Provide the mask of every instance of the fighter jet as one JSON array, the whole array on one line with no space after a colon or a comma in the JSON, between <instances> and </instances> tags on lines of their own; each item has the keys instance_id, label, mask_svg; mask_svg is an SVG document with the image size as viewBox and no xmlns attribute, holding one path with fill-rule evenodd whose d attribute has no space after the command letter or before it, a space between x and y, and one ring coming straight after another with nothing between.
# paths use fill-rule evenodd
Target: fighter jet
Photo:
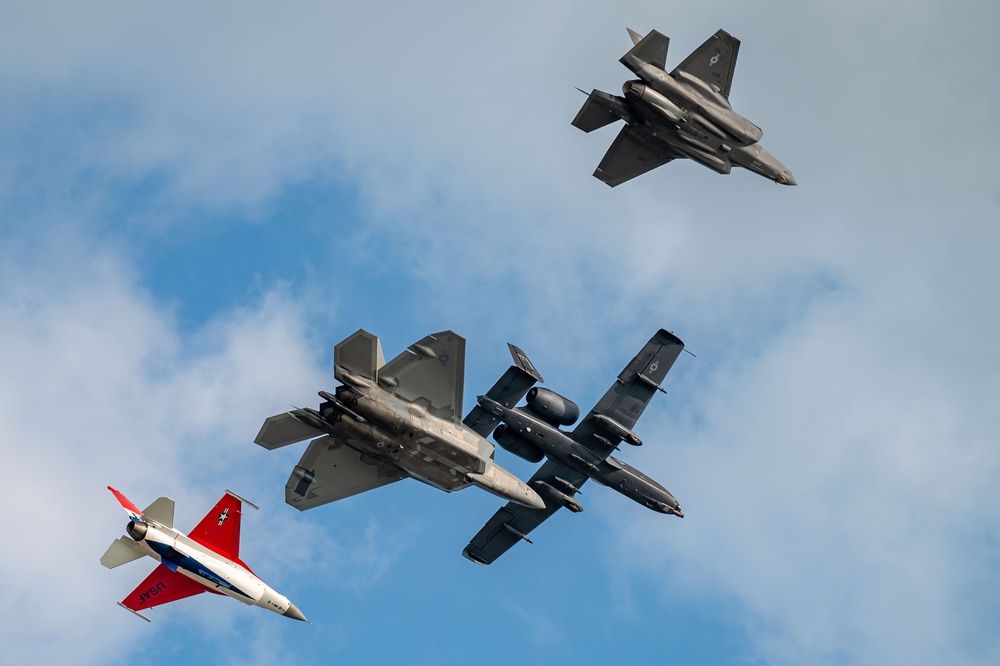
<instances>
[{"instance_id":1,"label":"fighter jet","mask_svg":"<svg viewBox=\"0 0 1000 666\"><path fill-rule=\"evenodd\" d=\"M623 98L594 89L571 124L587 133L621 119L625 124L593 175L613 187L678 158L689 158L720 173L729 174L734 163L781 184L797 185L792 173L760 145L762 130L732 109L729 97L740 41L722 29L718 31L669 73L664 70L669 38L653 29L644 38L628 28L634 47L619 61L640 78L623 83Z\"/></svg>"},{"instance_id":2,"label":"fighter jet","mask_svg":"<svg viewBox=\"0 0 1000 666\"><path fill-rule=\"evenodd\" d=\"M586 481L592 479L657 512L683 517L680 505L673 495L655 481L610 454L623 442L637 446L643 442L631 429L656 391L666 392L660 385L684 347L682 341L667 330L659 330L620 374L612 386L571 433L559 428L573 425L581 413L575 403L550 390L532 386L539 375L530 376L514 366L486 395L478 397L478 404L464 420L477 432L486 433L495 426L493 437L505 449L531 462L549 458L527 483L544 498L544 508L528 508L512 502L500 509L473 538L463 552L465 557L479 564L489 565L522 539L531 543L527 535L563 506L576 513L584 508L575 496ZM526 393L526 406L514 406Z\"/></svg>"},{"instance_id":3,"label":"fighter jet","mask_svg":"<svg viewBox=\"0 0 1000 666\"><path fill-rule=\"evenodd\" d=\"M101 564L110 569L145 556L151 557L161 562L150 575L118 605L147 621L151 621L139 611L206 592L229 596L247 605L259 606L293 619L306 621L305 617L292 602L259 579L239 557L241 508L243 502L256 509L254 505L228 491L188 536L173 528L174 501L167 497L160 497L142 512L120 492L109 486L111 491L129 515L126 531L130 538L121 537L112 543L101 559Z\"/></svg>"},{"instance_id":4,"label":"fighter jet","mask_svg":"<svg viewBox=\"0 0 1000 666\"><path fill-rule=\"evenodd\" d=\"M302 408L267 418L254 442L271 450L314 437L286 483L286 503L303 511L410 477L449 493L474 485L518 505L540 509L546 505L536 491L493 461L494 445L461 423L465 361L465 339L449 330L426 336L386 364L378 338L361 329L334 347L334 377L341 383L332 394L322 390L320 409Z\"/></svg>"}]
</instances>

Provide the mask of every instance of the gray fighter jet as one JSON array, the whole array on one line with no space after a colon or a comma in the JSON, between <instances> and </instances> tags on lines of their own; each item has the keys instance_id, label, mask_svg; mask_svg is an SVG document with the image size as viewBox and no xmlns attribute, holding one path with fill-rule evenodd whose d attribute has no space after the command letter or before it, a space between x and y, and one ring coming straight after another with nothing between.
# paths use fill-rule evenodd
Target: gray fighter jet
<instances>
[{"instance_id":1,"label":"gray fighter jet","mask_svg":"<svg viewBox=\"0 0 1000 666\"><path fill-rule=\"evenodd\" d=\"M622 98L594 89L571 124L588 133L620 119L626 122L593 175L613 187L678 158L689 158L720 173L729 174L734 163L781 184L797 185L792 173L759 145L763 131L731 108L729 97L740 41L723 30L718 31L668 74L664 68L670 38L654 30L643 37L628 29L634 47L619 61L640 78L624 82Z\"/></svg>"},{"instance_id":2,"label":"gray fighter jet","mask_svg":"<svg viewBox=\"0 0 1000 666\"><path fill-rule=\"evenodd\" d=\"M493 461L494 445L461 422L464 383L465 339L449 330L427 336L386 364L378 338L362 329L335 346L335 378L342 383L332 394L322 390L320 409L302 408L267 418L254 442L271 450L314 437L286 483L286 502L297 509L306 510L410 477L450 493L474 485L520 506L541 509L546 505L536 491Z\"/></svg>"},{"instance_id":3,"label":"gray fighter jet","mask_svg":"<svg viewBox=\"0 0 1000 666\"><path fill-rule=\"evenodd\" d=\"M579 513L584 508L575 496L590 477L655 511L683 517L680 505L671 493L646 475L611 455L622 441L637 446L643 443L631 429L656 391L663 391L661 383L684 347L682 341L667 330L659 330L619 375L616 381L590 412L571 433L559 427L573 425L579 416L579 408L575 403L549 390L532 386L542 378L521 368L533 366L524 357L524 366L514 365L478 403L463 421L483 436L495 427L493 437L505 449L531 462L549 458L527 483L544 499L544 508L531 508L510 502L498 511L475 536L464 550L463 555L474 562L485 565L493 562L520 540L531 542L527 535L562 506ZM526 406L515 406L526 393Z\"/></svg>"}]
</instances>

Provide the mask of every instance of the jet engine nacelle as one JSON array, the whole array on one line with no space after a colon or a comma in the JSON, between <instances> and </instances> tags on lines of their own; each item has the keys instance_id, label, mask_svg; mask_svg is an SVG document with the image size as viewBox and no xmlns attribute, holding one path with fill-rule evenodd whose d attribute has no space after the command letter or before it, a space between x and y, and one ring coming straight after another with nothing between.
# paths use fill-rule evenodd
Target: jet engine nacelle
<instances>
[{"instance_id":1,"label":"jet engine nacelle","mask_svg":"<svg viewBox=\"0 0 1000 666\"><path fill-rule=\"evenodd\" d=\"M554 426L569 426L576 422L580 414L579 407L573 402L554 392L544 388L534 387L528 391L526 398L528 410L548 423Z\"/></svg>"},{"instance_id":2,"label":"jet engine nacelle","mask_svg":"<svg viewBox=\"0 0 1000 666\"><path fill-rule=\"evenodd\" d=\"M139 542L144 540L148 531L148 526L145 522L131 521L126 525L126 531L134 541Z\"/></svg>"},{"instance_id":3,"label":"jet engine nacelle","mask_svg":"<svg viewBox=\"0 0 1000 666\"><path fill-rule=\"evenodd\" d=\"M530 462L535 463L540 462L544 457L544 452L537 446L525 438L508 428L503 424L499 424L493 433L493 437L502 448Z\"/></svg>"}]
</instances>

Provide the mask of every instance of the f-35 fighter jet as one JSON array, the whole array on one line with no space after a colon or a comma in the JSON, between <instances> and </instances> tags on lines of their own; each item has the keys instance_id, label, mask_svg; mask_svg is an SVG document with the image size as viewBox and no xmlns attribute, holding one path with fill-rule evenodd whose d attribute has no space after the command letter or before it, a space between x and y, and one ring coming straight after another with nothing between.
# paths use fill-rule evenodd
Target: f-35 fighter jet
<instances>
[{"instance_id":1,"label":"f-35 fighter jet","mask_svg":"<svg viewBox=\"0 0 1000 666\"><path fill-rule=\"evenodd\" d=\"M302 408L267 418L254 442L271 450L314 437L286 483L286 502L297 509L306 510L411 477L448 493L474 485L520 506L540 509L546 506L536 491L493 461L494 445L461 423L465 361L465 339L451 331L433 333L411 346L386 364L378 338L361 329L334 347L335 377L341 383L332 394L322 390L320 409Z\"/></svg>"},{"instance_id":2,"label":"f-35 fighter jet","mask_svg":"<svg viewBox=\"0 0 1000 666\"><path fill-rule=\"evenodd\" d=\"M684 347L682 341L667 330L659 330L619 375L616 381L579 425L569 433L559 427L574 425L580 413L576 404L552 391L532 386L540 378L536 372L530 375L514 365L478 403L463 422L484 435L494 428L493 437L502 447L531 462L549 458L527 483L544 498L544 508L532 508L510 502L500 509L475 536L464 550L463 555L474 562L485 565L492 563L520 540L530 541L528 534L563 506L575 513L584 509L575 496L586 481L592 479L655 511L683 517L680 505L672 494L646 475L611 455L622 441L638 446L642 440L631 430L654 394L664 390L659 386ZM523 408L515 406L525 394L527 403ZM524 356L524 367L533 367Z\"/></svg>"},{"instance_id":3,"label":"f-35 fighter jet","mask_svg":"<svg viewBox=\"0 0 1000 666\"><path fill-rule=\"evenodd\" d=\"M729 174L734 163L781 184L797 185L792 173L760 145L762 130L732 109L729 97L740 41L723 30L718 31L668 74L664 68L670 38L654 30L643 37L628 29L634 47L619 60L640 79L624 82L622 98L594 89L571 124L588 133L620 119L626 122L593 175L613 187L678 158L689 158L720 173Z\"/></svg>"}]
</instances>

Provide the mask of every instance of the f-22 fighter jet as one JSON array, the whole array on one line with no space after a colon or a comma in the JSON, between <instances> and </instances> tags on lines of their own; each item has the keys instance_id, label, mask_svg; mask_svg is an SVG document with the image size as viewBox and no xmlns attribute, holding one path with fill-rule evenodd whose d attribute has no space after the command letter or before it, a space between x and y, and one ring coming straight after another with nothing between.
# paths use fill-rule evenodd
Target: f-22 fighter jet
<instances>
[{"instance_id":1,"label":"f-22 fighter jet","mask_svg":"<svg viewBox=\"0 0 1000 666\"><path fill-rule=\"evenodd\" d=\"M546 506L537 492L493 460L494 445L461 423L465 361L465 339L451 331L436 332L411 345L394 359L385 364L379 338L361 329L334 347L335 378L342 383L331 393L322 390L320 409L300 408L265 420L255 442L271 450L314 437L286 483L286 502L297 509L306 510L410 477L450 493L473 485L519 505L537 508Z\"/></svg>"},{"instance_id":2,"label":"f-22 fighter jet","mask_svg":"<svg viewBox=\"0 0 1000 666\"><path fill-rule=\"evenodd\" d=\"M563 431L560 426L573 426L581 413L575 403L552 391L532 385L541 379L537 372L527 373L521 367L533 367L525 357L523 365L512 366L463 421L474 430L484 435L494 428L493 437L505 449L531 462L549 458L527 483L544 498L544 508L532 508L510 502L500 509L473 538L463 552L464 556L478 564L489 565L522 539L531 542L526 535L564 506L573 512L582 512L583 506L575 496L586 481L592 479L655 511L683 517L680 505L673 495L651 478L611 455L622 441L637 446L643 442L631 429L654 394L662 390L661 383L683 349L682 341L667 330L659 330L619 375L617 380L573 431ZM526 395L525 407L514 406Z\"/></svg>"},{"instance_id":3,"label":"f-22 fighter jet","mask_svg":"<svg viewBox=\"0 0 1000 666\"><path fill-rule=\"evenodd\" d=\"M623 98L594 89L572 122L579 129L589 132L621 119L625 124L593 175L613 187L678 158L689 158L720 173L729 174L734 163L781 184L797 185L792 173L760 145L762 130L731 108L729 97L740 41L722 29L718 31L669 73L664 70L669 38L653 29L644 38L628 29L634 47L619 61L640 78L623 83Z\"/></svg>"}]
</instances>

